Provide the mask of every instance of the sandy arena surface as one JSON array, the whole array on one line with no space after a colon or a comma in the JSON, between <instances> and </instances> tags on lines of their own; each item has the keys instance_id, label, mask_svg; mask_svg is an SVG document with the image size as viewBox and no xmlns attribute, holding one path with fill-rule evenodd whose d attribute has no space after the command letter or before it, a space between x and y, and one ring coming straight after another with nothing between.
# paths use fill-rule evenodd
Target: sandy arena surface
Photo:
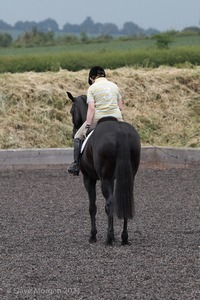
<instances>
[{"instance_id":1,"label":"sandy arena surface","mask_svg":"<svg viewBox=\"0 0 200 300\"><path fill-rule=\"evenodd\" d=\"M0 300L29 299L71 299L105 300L139 299L157 300L165 299L196 300L200 299L199 289L200 245L200 207L199 203L200 189L200 174L198 170L162 170L140 169L137 175L135 185L135 195L136 219L129 221L129 228L130 246L120 246L121 239L122 221L115 219L115 233L116 241L113 247L105 246L107 223L106 215L104 209L104 201L98 185L97 218L98 239L96 244L89 244L88 240L90 228L90 224L87 195L83 187L82 176L72 177L63 169L56 170L0 171L1 234L1 272Z\"/></svg>"}]
</instances>

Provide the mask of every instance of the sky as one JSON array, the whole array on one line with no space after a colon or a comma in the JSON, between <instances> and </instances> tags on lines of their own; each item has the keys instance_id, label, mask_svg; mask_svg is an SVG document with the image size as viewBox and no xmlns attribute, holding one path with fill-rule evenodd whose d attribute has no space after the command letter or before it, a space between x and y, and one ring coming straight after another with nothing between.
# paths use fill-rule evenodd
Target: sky
<instances>
[{"instance_id":1,"label":"sky","mask_svg":"<svg viewBox=\"0 0 200 300\"><path fill-rule=\"evenodd\" d=\"M18 21L34 21L38 22L43 21L48 18L54 19L58 24L61 30L65 23L76 24L81 24L87 17L91 17L94 23L115 23L120 30L125 22L133 22L144 29L153 28L163 31L172 30L181 30L189 26L200 26L200 0L124 0L120 1L112 0L43 0L0 0L0 19L13 26Z\"/></svg>"}]
</instances>

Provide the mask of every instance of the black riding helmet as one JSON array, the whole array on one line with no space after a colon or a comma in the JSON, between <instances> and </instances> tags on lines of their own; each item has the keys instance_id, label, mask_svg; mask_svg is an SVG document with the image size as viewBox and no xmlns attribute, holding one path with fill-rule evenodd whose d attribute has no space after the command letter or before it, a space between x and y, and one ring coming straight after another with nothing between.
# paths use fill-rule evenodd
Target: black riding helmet
<instances>
[{"instance_id":1,"label":"black riding helmet","mask_svg":"<svg viewBox=\"0 0 200 300\"><path fill-rule=\"evenodd\" d=\"M96 67L92 67L89 73L88 81L89 85L92 85L92 82L90 78L92 77L93 78L98 77L96 76L102 77L106 77L106 76L105 72L103 68L99 66L94 66Z\"/></svg>"}]
</instances>

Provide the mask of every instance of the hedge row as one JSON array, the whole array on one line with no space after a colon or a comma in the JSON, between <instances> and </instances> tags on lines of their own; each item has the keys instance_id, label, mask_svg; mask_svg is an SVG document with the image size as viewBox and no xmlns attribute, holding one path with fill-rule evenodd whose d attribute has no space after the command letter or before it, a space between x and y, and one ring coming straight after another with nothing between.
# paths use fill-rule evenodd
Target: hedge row
<instances>
[{"instance_id":1,"label":"hedge row","mask_svg":"<svg viewBox=\"0 0 200 300\"><path fill-rule=\"evenodd\" d=\"M82 69L88 69L93 65L102 65L106 68L114 69L126 66L143 67L150 67L155 68L161 65L173 66L184 65L185 63L193 65L200 65L200 50L199 46L188 47L184 47L158 50L160 49L141 49L125 51L101 51L86 53L77 52L73 51L56 53L36 54L12 56L2 56L0 62L0 73L9 72L14 73L19 72L36 71L34 72L57 71L61 68L71 71L78 71Z\"/></svg>"}]
</instances>

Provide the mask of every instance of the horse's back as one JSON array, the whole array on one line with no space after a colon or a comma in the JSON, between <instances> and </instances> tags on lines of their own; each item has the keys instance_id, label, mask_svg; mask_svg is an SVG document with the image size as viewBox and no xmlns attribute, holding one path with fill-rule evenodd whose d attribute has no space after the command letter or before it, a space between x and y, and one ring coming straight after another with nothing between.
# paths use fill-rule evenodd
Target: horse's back
<instances>
[{"instance_id":1,"label":"horse's back","mask_svg":"<svg viewBox=\"0 0 200 300\"><path fill-rule=\"evenodd\" d=\"M119 153L126 155L128 154L130 160L134 166L135 169L137 169L139 165L140 153L140 139L138 134L134 127L128 123L124 122L116 121L105 121L98 124L95 129L87 145L82 157L82 169L83 173L88 169L91 175L92 170L93 176L100 177L105 175L106 173L109 178L114 176Z\"/></svg>"},{"instance_id":2,"label":"horse's back","mask_svg":"<svg viewBox=\"0 0 200 300\"><path fill-rule=\"evenodd\" d=\"M105 152L105 148L107 151L111 150L115 151L119 145L120 144L130 147L130 149L140 150L140 138L138 133L134 127L128 123L127 122L115 121L110 121L106 122L107 121L100 123L96 128L94 132L93 139L91 140L94 148L102 149L100 150Z\"/></svg>"}]
</instances>

